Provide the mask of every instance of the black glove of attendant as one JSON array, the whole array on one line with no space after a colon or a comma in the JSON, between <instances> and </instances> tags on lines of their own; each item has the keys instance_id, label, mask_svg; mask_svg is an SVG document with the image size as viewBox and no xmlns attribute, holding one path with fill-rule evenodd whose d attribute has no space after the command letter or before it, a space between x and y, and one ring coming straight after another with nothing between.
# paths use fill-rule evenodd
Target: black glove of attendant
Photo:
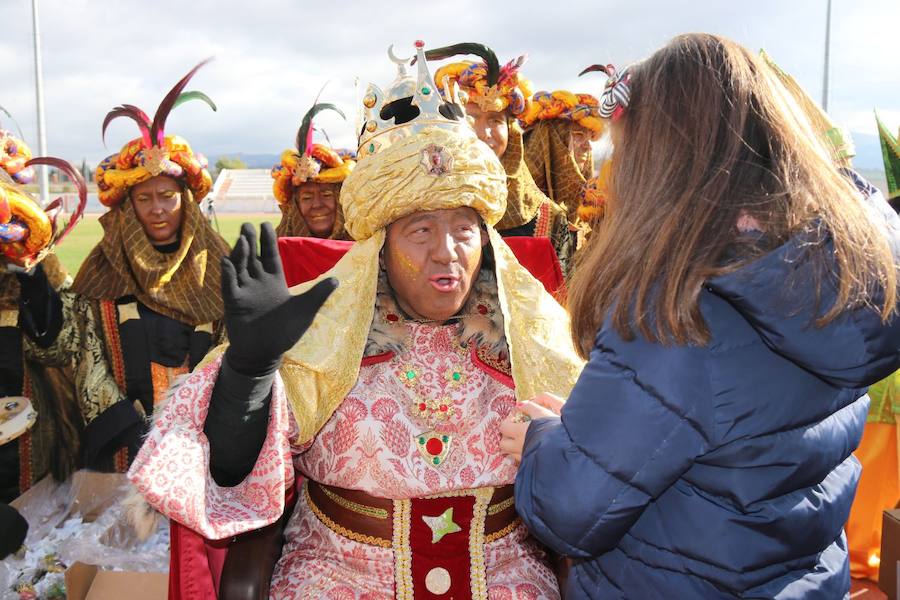
<instances>
[{"instance_id":1,"label":"black glove of attendant","mask_svg":"<svg viewBox=\"0 0 900 600\"><path fill-rule=\"evenodd\" d=\"M244 375L259 376L276 370L282 355L302 337L320 308L337 286L337 280L330 278L322 281L303 294L296 296L290 294L285 281L274 230L270 222L261 225L261 252L256 254L256 232L251 224L245 223L229 258L222 258L222 290L225 309L225 323L230 345L226 353L226 360L235 371Z\"/></svg>"},{"instance_id":2,"label":"black glove of attendant","mask_svg":"<svg viewBox=\"0 0 900 600\"><path fill-rule=\"evenodd\" d=\"M9 268L15 273L20 286L20 302L21 316L20 323L24 332L40 346L45 348L50 346L56 338L62 326L62 303L58 293L51 285L42 266L39 264L30 270L14 267Z\"/></svg>"}]
</instances>

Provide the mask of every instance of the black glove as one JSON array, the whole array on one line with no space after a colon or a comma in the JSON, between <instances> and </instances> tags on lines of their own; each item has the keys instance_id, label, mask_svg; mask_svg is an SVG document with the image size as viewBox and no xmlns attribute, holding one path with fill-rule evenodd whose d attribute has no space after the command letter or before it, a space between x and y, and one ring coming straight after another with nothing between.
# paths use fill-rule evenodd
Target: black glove
<instances>
[{"instance_id":1,"label":"black glove","mask_svg":"<svg viewBox=\"0 0 900 600\"><path fill-rule=\"evenodd\" d=\"M57 291L53 289L42 266L39 264L30 270L20 269L13 269L20 285L20 310L21 314L20 324L23 330L40 346L45 348L50 346L56 338L62 326L62 302Z\"/></svg>"},{"instance_id":2,"label":"black glove","mask_svg":"<svg viewBox=\"0 0 900 600\"><path fill-rule=\"evenodd\" d=\"M222 259L222 289L225 311L224 319L230 344L224 356L231 368L244 375L259 376L274 372L278 367L282 355L300 339L312 322L317 312L337 286L337 280L330 278L322 281L303 294L296 296L291 295L285 282L274 229L269 222L261 225L261 252L256 254L257 241L255 228L246 222L230 256Z\"/></svg>"}]
</instances>

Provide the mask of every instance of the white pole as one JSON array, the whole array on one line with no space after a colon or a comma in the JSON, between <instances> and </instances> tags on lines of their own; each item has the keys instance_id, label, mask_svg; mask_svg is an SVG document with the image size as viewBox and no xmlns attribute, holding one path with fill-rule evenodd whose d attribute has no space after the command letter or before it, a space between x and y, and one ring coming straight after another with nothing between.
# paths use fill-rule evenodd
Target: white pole
<instances>
[{"instance_id":1,"label":"white pole","mask_svg":"<svg viewBox=\"0 0 900 600\"><path fill-rule=\"evenodd\" d=\"M42 67L40 43L40 35L38 11L38 0L32 0L33 27L35 82L37 112L38 146L39 155L47 156L47 152L42 75ZM45 205L49 202L49 192L48 167L42 164L39 168L40 178L40 195L41 203Z\"/></svg>"},{"instance_id":2,"label":"white pole","mask_svg":"<svg viewBox=\"0 0 900 600\"><path fill-rule=\"evenodd\" d=\"M832 4L832 0L827 0L826 28L825 37L824 67L823 78L822 103L822 108L827 112L828 108L829 90L830 53L830 40L831 26Z\"/></svg>"}]
</instances>

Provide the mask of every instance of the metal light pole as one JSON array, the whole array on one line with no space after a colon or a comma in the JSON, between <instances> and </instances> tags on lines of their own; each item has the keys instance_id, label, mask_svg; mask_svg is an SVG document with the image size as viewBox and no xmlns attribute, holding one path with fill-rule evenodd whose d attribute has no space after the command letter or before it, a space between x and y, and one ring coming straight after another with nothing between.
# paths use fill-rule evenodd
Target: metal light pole
<instances>
[{"instance_id":1,"label":"metal light pole","mask_svg":"<svg viewBox=\"0 0 900 600\"><path fill-rule=\"evenodd\" d=\"M826 26L825 39L824 64L822 98L822 107L827 113L828 107L829 85L830 57L830 40L831 26L832 4L832 0L827 0Z\"/></svg>"},{"instance_id":2,"label":"metal light pole","mask_svg":"<svg viewBox=\"0 0 900 600\"><path fill-rule=\"evenodd\" d=\"M38 11L38 0L32 0L33 30L34 52L35 82L37 113L38 144L39 154L47 157L47 152L42 75L42 69L40 35ZM40 198L42 204L47 205L49 197L48 167L42 164L39 168Z\"/></svg>"}]
</instances>

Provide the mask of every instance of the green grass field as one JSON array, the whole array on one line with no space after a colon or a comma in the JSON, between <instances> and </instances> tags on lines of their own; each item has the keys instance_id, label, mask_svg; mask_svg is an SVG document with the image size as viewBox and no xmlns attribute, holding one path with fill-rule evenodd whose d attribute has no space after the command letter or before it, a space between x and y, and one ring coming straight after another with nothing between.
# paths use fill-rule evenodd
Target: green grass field
<instances>
[{"instance_id":1,"label":"green grass field","mask_svg":"<svg viewBox=\"0 0 900 600\"><path fill-rule=\"evenodd\" d=\"M82 220L56 250L61 261L73 278L77 272L82 262L96 244L101 240L103 231L98 219L98 215L88 215ZM266 214L218 214L218 221L220 228L220 233L231 246L236 240L241 224L245 222L250 222L257 226L264 221L270 221L276 226L280 218L280 214L276 213Z\"/></svg>"}]
</instances>

